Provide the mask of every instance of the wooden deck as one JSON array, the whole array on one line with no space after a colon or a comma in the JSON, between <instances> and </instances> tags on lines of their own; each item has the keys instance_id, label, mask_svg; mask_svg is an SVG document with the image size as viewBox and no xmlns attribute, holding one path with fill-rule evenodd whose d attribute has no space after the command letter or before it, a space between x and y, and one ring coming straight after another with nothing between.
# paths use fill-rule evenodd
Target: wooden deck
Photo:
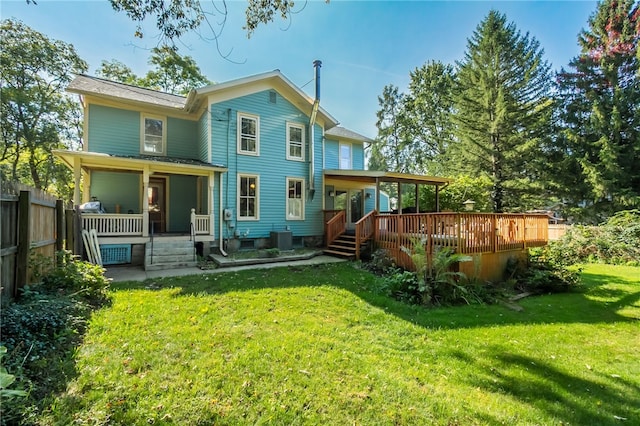
<instances>
[{"instance_id":1,"label":"wooden deck","mask_svg":"<svg viewBox=\"0 0 640 426\"><path fill-rule=\"evenodd\" d=\"M414 244L423 244L428 257L440 249L448 248L456 252L481 257L483 264L481 268L487 272L482 275L495 280L496 270L504 271L504 264L509 257L520 256L528 248L546 245L548 241L548 217L543 214L502 214L480 213L437 213L399 214L378 214L374 211L361 219L356 225L356 248L370 240L376 248L385 249L400 267L413 269L412 260L401 248L411 249ZM328 246L339 235L339 229L344 220L339 213L334 213L327 223L325 234ZM360 252L356 249L355 257L360 258Z\"/></svg>"}]
</instances>

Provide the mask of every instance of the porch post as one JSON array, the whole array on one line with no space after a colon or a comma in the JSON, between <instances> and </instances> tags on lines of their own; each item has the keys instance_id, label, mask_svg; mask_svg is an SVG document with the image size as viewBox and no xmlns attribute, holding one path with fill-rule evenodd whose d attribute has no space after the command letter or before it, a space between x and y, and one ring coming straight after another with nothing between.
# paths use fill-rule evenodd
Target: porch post
<instances>
[{"instance_id":1,"label":"porch post","mask_svg":"<svg viewBox=\"0 0 640 426\"><path fill-rule=\"evenodd\" d=\"M401 186L401 182L397 182L398 201L398 214L402 214L402 197Z\"/></svg>"},{"instance_id":2,"label":"porch post","mask_svg":"<svg viewBox=\"0 0 640 426\"><path fill-rule=\"evenodd\" d=\"M376 177L376 181L375 205L375 209L379 214L380 210L380 185L379 178Z\"/></svg>"},{"instance_id":3,"label":"porch post","mask_svg":"<svg viewBox=\"0 0 640 426\"><path fill-rule=\"evenodd\" d=\"M142 202L142 211L143 215L142 232L142 237L147 237L149 234L149 202L148 198L149 180L150 174L149 167L145 166L143 170L143 179Z\"/></svg>"},{"instance_id":4,"label":"porch post","mask_svg":"<svg viewBox=\"0 0 640 426\"><path fill-rule=\"evenodd\" d=\"M437 185L435 185L435 211L438 212L440 211L439 194L439 186Z\"/></svg>"},{"instance_id":5,"label":"porch post","mask_svg":"<svg viewBox=\"0 0 640 426\"><path fill-rule=\"evenodd\" d=\"M80 182L81 178L81 159L75 156L73 164L74 170L73 169L74 175L74 180L75 184L74 189L74 197L73 202L75 207L81 204Z\"/></svg>"},{"instance_id":6,"label":"porch post","mask_svg":"<svg viewBox=\"0 0 640 426\"><path fill-rule=\"evenodd\" d=\"M415 185L415 198L416 202L415 206L416 208L416 212L414 213L420 213L419 205L420 207L419 200L419 185L417 182Z\"/></svg>"},{"instance_id":7,"label":"porch post","mask_svg":"<svg viewBox=\"0 0 640 426\"><path fill-rule=\"evenodd\" d=\"M215 174L212 172L210 172L208 178L208 203L209 225L209 235L215 235L214 228L214 204L213 200L214 194L214 178Z\"/></svg>"}]
</instances>

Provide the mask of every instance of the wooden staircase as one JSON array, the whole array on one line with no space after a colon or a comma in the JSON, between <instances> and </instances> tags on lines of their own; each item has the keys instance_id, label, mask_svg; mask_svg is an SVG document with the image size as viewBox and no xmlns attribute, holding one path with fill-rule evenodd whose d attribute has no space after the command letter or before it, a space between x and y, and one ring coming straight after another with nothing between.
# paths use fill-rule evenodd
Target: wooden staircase
<instances>
[{"instance_id":1,"label":"wooden staircase","mask_svg":"<svg viewBox=\"0 0 640 426\"><path fill-rule=\"evenodd\" d=\"M354 259L356 256L356 238L354 235L350 235L343 233L337 238L323 251L325 254L343 258Z\"/></svg>"}]
</instances>

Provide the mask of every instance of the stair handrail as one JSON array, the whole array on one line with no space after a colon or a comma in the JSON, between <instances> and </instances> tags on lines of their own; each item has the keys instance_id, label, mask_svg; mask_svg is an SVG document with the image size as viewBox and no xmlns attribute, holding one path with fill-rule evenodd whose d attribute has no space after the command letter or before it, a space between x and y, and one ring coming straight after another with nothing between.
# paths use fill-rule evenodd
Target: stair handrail
<instances>
[{"instance_id":1,"label":"stair handrail","mask_svg":"<svg viewBox=\"0 0 640 426\"><path fill-rule=\"evenodd\" d=\"M328 246L334 242L341 234L343 234L346 228L346 213L343 209L326 222L325 226L326 246Z\"/></svg>"},{"instance_id":2,"label":"stair handrail","mask_svg":"<svg viewBox=\"0 0 640 426\"><path fill-rule=\"evenodd\" d=\"M153 264L154 243L154 227L153 223L150 223L150 230L149 234L150 238L150 264Z\"/></svg>"},{"instance_id":3,"label":"stair handrail","mask_svg":"<svg viewBox=\"0 0 640 426\"><path fill-rule=\"evenodd\" d=\"M196 245L196 235L195 224L196 218L195 209L191 207L190 222L190 241L193 241L193 261L196 261L197 252Z\"/></svg>"},{"instance_id":4,"label":"stair handrail","mask_svg":"<svg viewBox=\"0 0 640 426\"><path fill-rule=\"evenodd\" d=\"M374 209L359 220L355 224L355 228L356 259L360 259L360 249L361 245L372 237L374 233L375 223L375 218L377 215L377 211Z\"/></svg>"}]
</instances>

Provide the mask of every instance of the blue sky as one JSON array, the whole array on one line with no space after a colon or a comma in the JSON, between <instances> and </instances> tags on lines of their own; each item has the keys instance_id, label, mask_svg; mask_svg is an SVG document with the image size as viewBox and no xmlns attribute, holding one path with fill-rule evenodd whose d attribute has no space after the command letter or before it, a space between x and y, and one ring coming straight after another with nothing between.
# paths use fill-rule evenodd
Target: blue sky
<instances>
[{"instance_id":1,"label":"blue sky","mask_svg":"<svg viewBox=\"0 0 640 426\"><path fill-rule=\"evenodd\" d=\"M214 42L205 40L195 34L190 34L179 43L181 53L193 57L209 80L221 82L271 70L278 69L310 95L314 92L312 63L316 59L322 60L321 103L343 126L372 138L376 136L375 122L379 96L385 85L394 84L404 91L409 81L409 72L431 60L453 63L463 58L468 37L492 8L504 13L509 21L514 22L519 30L536 38L544 49L546 58L557 71L579 52L577 36L597 6L595 1L347 1L332 0L328 5L323 1L296 2L291 21L284 21L277 17L274 23L259 27L251 39L247 39L243 26L245 1L227 1L228 11L226 25L219 39L220 51L230 53L228 61L221 57ZM0 0L0 15L3 19L13 17L52 38L73 44L80 55L90 66L89 74L94 74L102 60L116 59L128 65L139 75L146 73L149 50L159 43L153 25L146 25L144 39L134 38L135 25L122 14L116 13L106 0L62 1L38 0L38 5L26 4L25 0ZM223 19L218 15L209 18L214 26ZM209 31L203 30L203 36L210 36ZM204 5L213 3L203 0Z\"/></svg>"}]
</instances>

